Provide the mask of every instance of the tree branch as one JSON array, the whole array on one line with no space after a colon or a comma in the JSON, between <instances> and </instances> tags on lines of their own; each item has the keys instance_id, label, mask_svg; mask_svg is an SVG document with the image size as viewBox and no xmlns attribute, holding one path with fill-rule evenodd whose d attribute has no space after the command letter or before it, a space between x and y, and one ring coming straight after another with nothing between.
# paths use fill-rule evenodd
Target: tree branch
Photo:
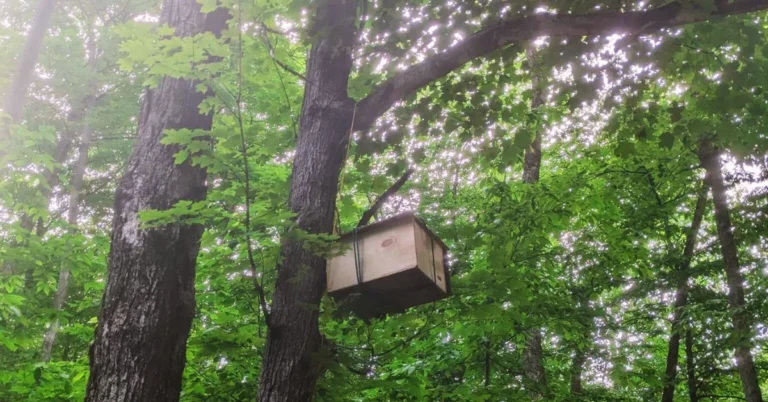
<instances>
[{"instance_id":1,"label":"tree branch","mask_svg":"<svg viewBox=\"0 0 768 402\"><path fill-rule=\"evenodd\" d=\"M627 12L602 11L577 15L569 14L536 14L507 20L476 32L463 41L448 49L408 68L373 89L371 93L358 104L357 116L354 126L356 131L369 129L374 122L396 102L404 99L419 89L459 68L471 60L507 46L516 44L542 36L567 37L595 36L620 33L635 34L704 21L717 17L741 14L768 9L768 0L741 0L725 4L719 4L715 11L708 13L685 7L682 1L674 1L650 10Z\"/></svg>"},{"instance_id":2,"label":"tree branch","mask_svg":"<svg viewBox=\"0 0 768 402\"><path fill-rule=\"evenodd\" d=\"M743 397L739 396L716 395L700 395L699 398L718 399L733 399L742 400L746 401L747 399Z\"/></svg>"},{"instance_id":3,"label":"tree branch","mask_svg":"<svg viewBox=\"0 0 768 402\"><path fill-rule=\"evenodd\" d=\"M370 208L364 212L357 226L360 227L368 224L371 219L378 211L386 200L399 191L400 188L404 185L414 172L414 168L409 168L393 185L378 197Z\"/></svg>"}]
</instances>

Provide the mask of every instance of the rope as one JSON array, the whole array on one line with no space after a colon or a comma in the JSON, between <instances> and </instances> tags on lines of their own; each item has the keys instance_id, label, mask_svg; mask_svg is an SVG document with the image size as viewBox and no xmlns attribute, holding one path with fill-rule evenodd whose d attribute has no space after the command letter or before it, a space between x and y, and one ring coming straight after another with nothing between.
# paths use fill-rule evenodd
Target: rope
<instances>
[{"instance_id":1,"label":"rope","mask_svg":"<svg viewBox=\"0 0 768 402\"><path fill-rule=\"evenodd\" d=\"M363 268L362 253L360 249L358 228L353 229L353 250L355 265L356 276L358 285L363 283Z\"/></svg>"},{"instance_id":2,"label":"rope","mask_svg":"<svg viewBox=\"0 0 768 402\"><path fill-rule=\"evenodd\" d=\"M337 199L339 195L344 183L345 175L346 159L347 161L349 153L356 114L356 110L359 102L355 102L353 110L352 120L349 129L345 156L341 170L339 181L337 188ZM340 220L339 215L338 208L334 207L334 226L331 233L335 235L340 233Z\"/></svg>"},{"instance_id":3,"label":"rope","mask_svg":"<svg viewBox=\"0 0 768 402\"><path fill-rule=\"evenodd\" d=\"M434 252L434 247L435 241L430 236L431 244L431 248L432 268L432 281L435 282L436 276L436 264Z\"/></svg>"}]
</instances>

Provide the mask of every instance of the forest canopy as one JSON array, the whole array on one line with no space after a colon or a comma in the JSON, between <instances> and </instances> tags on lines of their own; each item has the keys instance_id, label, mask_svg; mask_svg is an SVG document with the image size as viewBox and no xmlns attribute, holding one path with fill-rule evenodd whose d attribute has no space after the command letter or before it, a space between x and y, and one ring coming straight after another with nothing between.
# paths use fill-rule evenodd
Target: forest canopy
<instances>
[{"instance_id":1,"label":"forest canopy","mask_svg":"<svg viewBox=\"0 0 768 402\"><path fill-rule=\"evenodd\" d=\"M768 124L768 0L529 1L459 0L6 0L0 2L0 323L0 401L573 401L761 401L768 392ZM448 247L451 296L397 313L369 318L351 313L347 302L327 295L326 261L338 253L339 236L404 212L414 212Z\"/></svg>"}]
</instances>

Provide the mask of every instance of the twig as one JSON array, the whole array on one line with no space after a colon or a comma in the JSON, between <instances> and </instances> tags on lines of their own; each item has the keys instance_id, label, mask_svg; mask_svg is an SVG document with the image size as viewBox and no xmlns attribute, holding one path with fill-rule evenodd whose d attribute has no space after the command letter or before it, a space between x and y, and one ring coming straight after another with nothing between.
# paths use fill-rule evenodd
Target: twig
<instances>
[{"instance_id":1,"label":"twig","mask_svg":"<svg viewBox=\"0 0 768 402\"><path fill-rule=\"evenodd\" d=\"M294 139L298 139L297 124L297 120L292 108L292 107L282 75L278 67L280 62L280 66L288 71L292 70L285 66L274 57L274 49L268 36L265 34L261 37L264 43L267 48L279 79L285 98L288 109L291 116L292 126L294 134ZM266 30L268 29L265 24L262 23L262 27Z\"/></svg>"},{"instance_id":2,"label":"twig","mask_svg":"<svg viewBox=\"0 0 768 402\"><path fill-rule=\"evenodd\" d=\"M250 181L250 172L247 153L247 144L245 136L242 115L242 76L243 72L242 65L242 37L240 37L239 45L240 47L239 51L240 55L238 85L238 92L236 98L236 106L237 112L235 115L240 133L241 147L241 153L243 161L245 196L245 231L247 255L250 268L252 272L254 287L258 295L260 305L264 315L266 324L269 328L271 322L264 289L258 280L257 270L252 248L251 225L251 204ZM240 24L241 10L238 16L238 24ZM239 28L238 32L243 32Z\"/></svg>"},{"instance_id":3,"label":"twig","mask_svg":"<svg viewBox=\"0 0 768 402\"><path fill-rule=\"evenodd\" d=\"M399 191L402 186L404 185L414 172L414 168L409 168L392 186L379 196L370 208L364 212L357 226L358 227L365 226L378 211L387 199Z\"/></svg>"}]
</instances>

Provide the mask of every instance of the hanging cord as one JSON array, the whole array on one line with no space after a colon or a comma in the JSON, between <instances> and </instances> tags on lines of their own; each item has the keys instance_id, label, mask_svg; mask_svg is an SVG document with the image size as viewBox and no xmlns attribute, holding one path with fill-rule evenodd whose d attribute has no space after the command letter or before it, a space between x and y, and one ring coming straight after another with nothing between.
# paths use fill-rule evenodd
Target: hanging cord
<instances>
[{"instance_id":1,"label":"hanging cord","mask_svg":"<svg viewBox=\"0 0 768 402\"><path fill-rule=\"evenodd\" d=\"M434 246L435 242L433 238L430 236L431 243L431 247L432 267L432 281L436 283L436 261L434 251Z\"/></svg>"},{"instance_id":2,"label":"hanging cord","mask_svg":"<svg viewBox=\"0 0 768 402\"><path fill-rule=\"evenodd\" d=\"M362 285L363 281L363 265L362 254L359 239L359 233L356 227L353 231L353 250L357 283Z\"/></svg>"},{"instance_id":3,"label":"hanging cord","mask_svg":"<svg viewBox=\"0 0 768 402\"><path fill-rule=\"evenodd\" d=\"M347 139L347 144L344 158L337 189L337 199L342 189L345 177L346 164L347 158L348 160L350 146L352 141L352 137L356 115L356 112L358 103L355 102L353 110L352 121L351 121ZM334 204L334 223L332 235L333 233L335 235L341 232L340 224L340 220L338 208Z\"/></svg>"}]
</instances>

